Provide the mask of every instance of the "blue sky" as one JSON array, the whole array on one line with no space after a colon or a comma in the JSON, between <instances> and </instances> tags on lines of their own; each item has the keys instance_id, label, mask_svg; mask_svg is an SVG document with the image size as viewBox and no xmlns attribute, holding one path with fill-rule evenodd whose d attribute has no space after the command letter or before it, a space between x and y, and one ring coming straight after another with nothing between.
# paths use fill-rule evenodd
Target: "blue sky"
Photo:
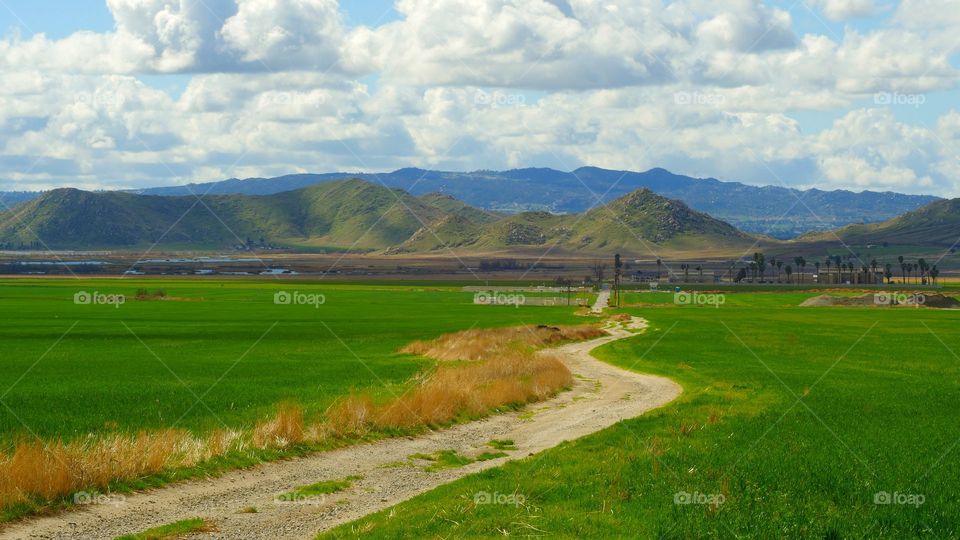
<instances>
[{"instance_id":1,"label":"blue sky","mask_svg":"<svg viewBox=\"0 0 960 540\"><path fill-rule=\"evenodd\" d=\"M61 185L103 188L174 184L233 176L265 176L304 171L381 170L411 166L463 170L543 166L571 169L584 165L624 169L665 167L680 173L767 184L960 195L960 114L956 110L960 18L949 0L677 0L609 0L403 0L311 0L294 4L277 0L78 0L67 2L0 0L0 48L8 89L0 91L0 189L40 189Z\"/></svg>"},{"instance_id":2,"label":"blue sky","mask_svg":"<svg viewBox=\"0 0 960 540\"><path fill-rule=\"evenodd\" d=\"M103 32L113 29L114 20L105 2L101 0L61 0L57 1L17 0L3 0L0 4L0 28L5 35L17 30L26 36L36 33L43 33L55 38L61 38L80 30ZM393 0L345 0L339 3L346 14L350 25L364 25L373 26L399 19L399 15L395 9Z\"/></svg>"}]
</instances>

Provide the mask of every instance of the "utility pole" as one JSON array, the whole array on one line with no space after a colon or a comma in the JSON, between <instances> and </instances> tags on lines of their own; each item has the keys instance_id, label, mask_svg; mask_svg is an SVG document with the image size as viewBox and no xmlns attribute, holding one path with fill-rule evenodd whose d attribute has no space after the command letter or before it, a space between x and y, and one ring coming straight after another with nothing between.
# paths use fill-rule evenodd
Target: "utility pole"
<instances>
[{"instance_id":1,"label":"utility pole","mask_svg":"<svg viewBox=\"0 0 960 540\"><path fill-rule=\"evenodd\" d=\"M621 259L621 255L619 253L615 255L614 269L615 268L614 282L614 286L616 302L616 306L620 307L621 304L620 299L620 285L622 272L622 268L623 264Z\"/></svg>"}]
</instances>

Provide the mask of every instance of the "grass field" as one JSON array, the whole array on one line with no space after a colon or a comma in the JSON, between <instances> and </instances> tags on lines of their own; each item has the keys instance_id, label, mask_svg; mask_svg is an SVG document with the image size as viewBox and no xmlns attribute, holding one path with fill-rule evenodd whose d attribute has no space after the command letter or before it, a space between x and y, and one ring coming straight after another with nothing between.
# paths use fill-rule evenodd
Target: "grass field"
<instances>
[{"instance_id":1,"label":"grass field","mask_svg":"<svg viewBox=\"0 0 960 540\"><path fill-rule=\"evenodd\" d=\"M960 391L960 312L923 309L801 308L796 306L813 293L731 293L721 307L675 306L670 294L630 294L625 300L638 305L624 310L651 320L647 333L600 348L598 357L627 369L668 376L684 386L684 395L665 408L529 458L458 481L329 533L329 537L443 537L502 536L681 538L960 538L960 427L957 423Z\"/></svg>"},{"instance_id":2,"label":"grass field","mask_svg":"<svg viewBox=\"0 0 960 540\"><path fill-rule=\"evenodd\" d=\"M65 280L0 281L0 341L3 345L0 393L0 440L10 442L21 436L72 438L109 430L135 430L177 426L198 430L246 425L272 412L281 401L298 401L314 414L352 389L402 384L426 363L396 350L412 341L468 328L524 324L577 322L568 308L472 306L472 295L456 288L334 285L301 283L188 280ZM274 294L279 291L324 295L323 305L275 305ZM126 294L126 301L120 306L74 304L74 293ZM134 300L138 288L154 293L162 289L168 299Z\"/></svg>"},{"instance_id":3,"label":"grass field","mask_svg":"<svg viewBox=\"0 0 960 540\"><path fill-rule=\"evenodd\" d=\"M208 439L208 450L220 447L221 433L246 433L270 442L288 432L300 437L301 427L319 419L338 398L360 394L389 402L417 383L414 375L430 370L434 361L397 351L409 343L465 329L547 323L583 322L565 307L474 306L473 294L449 287L353 285L277 281L153 280L19 280L0 281L0 340L5 348L0 365L0 447L6 464L49 494L0 509L0 521L47 508L50 499L78 480L45 480L42 475L53 474L44 463L67 467L71 458L19 452L30 444L44 448L57 441L81 446L100 440L135 440L139 433L155 434L152 455L182 439L181 435L156 435L174 427ZM159 476L126 473L125 481L111 485L115 489L138 488L319 448L330 443L300 448L260 442L237 454L213 452L214 460L185 459L190 468L173 471L157 466L144 469L164 472ZM20 501L8 484L22 481L0 477L7 500ZM141 450L124 443L135 460ZM102 472L91 482L103 489Z\"/></svg>"}]
</instances>

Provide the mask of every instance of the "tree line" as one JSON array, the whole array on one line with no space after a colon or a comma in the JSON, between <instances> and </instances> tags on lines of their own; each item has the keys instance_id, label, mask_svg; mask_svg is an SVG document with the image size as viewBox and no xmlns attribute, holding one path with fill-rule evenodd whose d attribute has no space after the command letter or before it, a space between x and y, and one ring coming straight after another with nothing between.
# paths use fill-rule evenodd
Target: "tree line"
<instances>
[{"instance_id":1,"label":"tree line","mask_svg":"<svg viewBox=\"0 0 960 540\"><path fill-rule=\"evenodd\" d=\"M937 284L941 272L936 264L931 264L923 258L911 261L902 256L897 257L898 267L890 262L882 262L874 258L868 263L858 259L857 263L844 261L840 255L827 255L823 261L818 260L810 262L804 257L782 258L768 257L762 253L755 253L745 268L740 268L734 276L734 281L739 283L748 279L761 282L767 281L768 274L779 283L783 282L781 276L785 276L786 283L804 284L808 266L816 271L817 283L884 284L893 284L898 277L903 285L912 282L916 284Z\"/></svg>"}]
</instances>

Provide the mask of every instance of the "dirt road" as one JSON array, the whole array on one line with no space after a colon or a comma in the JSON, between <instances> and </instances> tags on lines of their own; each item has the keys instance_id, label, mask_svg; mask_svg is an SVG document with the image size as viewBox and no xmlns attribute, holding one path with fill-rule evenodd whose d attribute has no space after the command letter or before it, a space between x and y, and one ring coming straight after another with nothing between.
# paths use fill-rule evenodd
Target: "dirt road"
<instances>
[{"instance_id":1,"label":"dirt road","mask_svg":"<svg viewBox=\"0 0 960 540\"><path fill-rule=\"evenodd\" d=\"M628 372L594 359L588 352L603 344L634 335L622 326L611 327L609 336L552 349L560 353L576 376L575 387L555 398L518 412L505 414L412 438L392 439L338 450L291 461L265 464L250 470L231 472L219 478L186 482L145 493L130 495L55 516L34 519L0 531L0 539L31 539L110 538L193 517L207 518L218 530L195 538L264 539L311 539L319 532L391 506L456 479L527 456L608 427L622 419L635 417L674 400L682 389L668 379ZM507 457L434 472L425 471L426 462L407 459L413 454L453 449L468 457L492 450L486 444L493 439L512 439L518 449L506 451ZM277 495L319 481L344 478L349 475L363 476L350 488L337 494L290 502L277 502ZM646 322L636 318L630 325L640 329ZM256 513L241 513L241 509L256 507Z\"/></svg>"}]
</instances>

